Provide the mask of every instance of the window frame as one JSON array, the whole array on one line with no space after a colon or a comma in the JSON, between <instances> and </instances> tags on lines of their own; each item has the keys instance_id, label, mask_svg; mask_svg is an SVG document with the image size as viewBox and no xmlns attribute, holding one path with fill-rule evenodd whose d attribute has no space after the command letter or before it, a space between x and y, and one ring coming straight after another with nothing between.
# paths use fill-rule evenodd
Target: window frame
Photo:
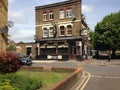
<instances>
[{"instance_id":1,"label":"window frame","mask_svg":"<svg viewBox=\"0 0 120 90\"><path fill-rule=\"evenodd\" d=\"M67 9L66 12L66 18L68 18L72 17L73 13L72 15L72 9Z\"/></svg>"},{"instance_id":2,"label":"window frame","mask_svg":"<svg viewBox=\"0 0 120 90\"><path fill-rule=\"evenodd\" d=\"M60 10L59 13L59 19L64 19L65 17L65 11L64 10Z\"/></svg>"},{"instance_id":3,"label":"window frame","mask_svg":"<svg viewBox=\"0 0 120 90\"><path fill-rule=\"evenodd\" d=\"M54 20L54 12L49 12L49 20Z\"/></svg>"},{"instance_id":4,"label":"window frame","mask_svg":"<svg viewBox=\"0 0 120 90\"><path fill-rule=\"evenodd\" d=\"M73 29L72 25L67 25L66 29L67 28L66 34L68 35L66 36L72 36L72 27ZM71 31L71 34L67 33L70 31ZM71 28L70 29L67 27L71 26Z\"/></svg>"},{"instance_id":5,"label":"window frame","mask_svg":"<svg viewBox=\"0 0 120 90\"><path fill-rule=\"evenodd\" d=\"M49 27L49 37L54 37L54 31L53 27Z\"/></svg>"},{"instance_id":6,"label":"window frame","mask_svg":"<svg viewBox=\"0 0 120 90\"><path fill-rule=\"evenodd\" d=\"M43 38L47 38L48 36L48 30L45 26L43 29ZM46 28L46 32L45 30Z\"/></svg>"},{"instance_id":7,"label":"window frame","mask_svg":"<svg viewBox=\"0 0 120 90\"><path fill-rule=\"evenodd\" d=\"M48 13L43 13L43 21L48 21L47 14Z\"/></svg>"},{"instance_id":8,"label":"window frame","mask_svg":"<svg viewBox=\"0 0 120 90\"><path fill-rule=\"evenodd\" d=\"M64 36L65 36L66 33L65 26L60 26L60 32L59 36ZM64 27L64 30L61 29L61 27ZM64 34L62 35L61 32L64 32Z\"/></svg>"}]
</instances>

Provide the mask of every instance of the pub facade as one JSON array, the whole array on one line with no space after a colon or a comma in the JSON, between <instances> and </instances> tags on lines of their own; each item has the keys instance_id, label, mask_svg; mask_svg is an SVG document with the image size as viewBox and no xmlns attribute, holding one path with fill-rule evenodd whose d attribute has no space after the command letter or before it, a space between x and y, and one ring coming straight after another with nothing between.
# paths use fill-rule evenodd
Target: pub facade
<instances>
[{"instance_id":1,"label":"pub facade","mask_svg":"<svg viewBox=\"0 0 120 90\"><path fill-rule=\"evenodd\" d=\"M36 57L37 59L46 60L83 60L81 59L86 58L90 55L90 51L89 34L89 28L85 22L83 18L82 12L81 9L81 0L67 0L69 1L65 1L47 5L40 6L36 6L35 9L36 17L35 15L36 21L36 33L34 37L36 44Z\"/></svg>"}]
</instances>

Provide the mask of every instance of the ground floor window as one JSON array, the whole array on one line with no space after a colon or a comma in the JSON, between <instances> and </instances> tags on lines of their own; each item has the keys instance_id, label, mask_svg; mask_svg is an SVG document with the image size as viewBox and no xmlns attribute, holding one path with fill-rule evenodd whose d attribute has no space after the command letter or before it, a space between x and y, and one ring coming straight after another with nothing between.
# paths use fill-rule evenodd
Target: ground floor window
<instances>
[{"instance_id":1,"label":"ground floor window","mask_svg":"<svg viewBox=\"0 0 120 90\"><path fill-rule=\"evenodd\" d=\"M48 48L46 52L48 55L52 55L56 54L56 48Z\"/></svg>"},{"instance_id":2,"label":"ground floor window","mask_svg":"<svg viewBox=\"0 0 120 90\"><path fill-rule=\"evenodd\" d=\"M56 48L41 48L40 53L42 55L52 55L56 54Z\"/></svg>"},{"instance_id":3,"label":"ground floor window","mask_svg":"<svg viewBox=\"0 0 120 90\"><path fill-rule=\"evenodd\" d=\"M41 48L40 51L41 56L42 55L46 55L46 51L45 53L46 49L47 48Z\"/></svg>"},{"instance_id":4,"label":"ground floor window","mask_svg":"<svg viewBox=\"0 0 120 90\"><path fill-rule=\"evenodd\" d=\"M68 48L58 48L58 54L63 54L61 55L65 54L68 54Z\"/></svg>"}]
</instances>

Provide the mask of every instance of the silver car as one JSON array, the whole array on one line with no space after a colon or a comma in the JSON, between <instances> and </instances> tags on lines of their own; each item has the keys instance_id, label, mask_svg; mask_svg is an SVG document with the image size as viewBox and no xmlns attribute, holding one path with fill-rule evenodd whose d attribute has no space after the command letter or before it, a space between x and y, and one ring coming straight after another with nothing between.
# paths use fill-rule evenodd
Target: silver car
<instances>
[{"instance_id":1,"label":"silver car","mask_svg":"<svg viewBox=\"0 0 120 90\"><path fill-rule=\"evenodd\" d=\"M32 58L31 60L30 56L24 56L23 54L19 53L17 54L19 58L19 61L20 65L31 65L32 63Z\"/></svg>"}]
</instances>

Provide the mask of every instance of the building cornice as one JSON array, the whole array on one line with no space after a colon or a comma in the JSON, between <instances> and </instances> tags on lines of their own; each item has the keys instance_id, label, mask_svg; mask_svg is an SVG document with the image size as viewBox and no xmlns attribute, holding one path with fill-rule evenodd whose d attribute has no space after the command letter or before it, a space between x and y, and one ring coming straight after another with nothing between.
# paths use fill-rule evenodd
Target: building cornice
<instances>
[{"instance_id":1,"label":"building cornice","mask_svg":"<svg viewBox=\"0 0 120 90\"><path fill-rule=\"evenodd\" d=\"M36 6L35 9L36 10L47 8L55 7L64 5L68 4L66 5L71 4L73 5L75 3L81 3L81 0L67 0L67 1L55 3L46 5L40 6Z\"/></svg>"},{"instance_id":2,"label":"building cornice","mask_svg":"<svg viewBox=\"0 0 120 90\"><path fill-rule=\"evenodd\" d=\"M61 22L55 23L58 24L64 24L77 22L81 22L81 20L77 20L73 21ZM49 23L47 24L40 24L38 25L37 23L36 27L43 26L51 26L53 24Z\"/></svg>"}]
</instances>

